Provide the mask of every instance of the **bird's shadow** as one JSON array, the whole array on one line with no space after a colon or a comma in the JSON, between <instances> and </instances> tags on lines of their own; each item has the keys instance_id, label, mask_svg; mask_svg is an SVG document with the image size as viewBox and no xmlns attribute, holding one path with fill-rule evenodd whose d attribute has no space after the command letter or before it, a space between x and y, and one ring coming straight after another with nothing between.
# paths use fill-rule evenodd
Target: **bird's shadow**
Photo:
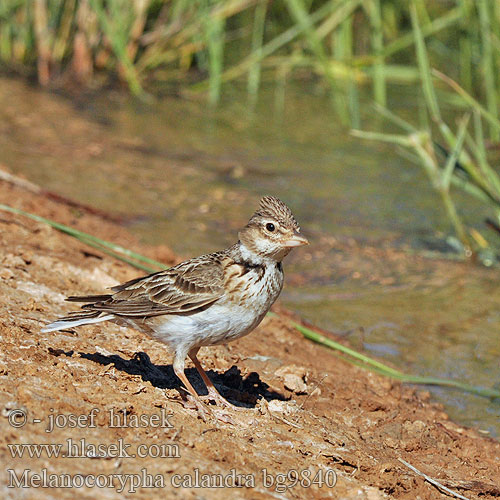
<instances>
[{"instance_id":1,"label":"bird's shadow","mask_svg":"<svg viewBox=\"0 0 500 500\"><path fill-rule=\"evenodd\" d=\"M267 400L287 400L283 395L270 389L269 385L262 381L257 372L252 372L243 377L239 368L234 365L222 374L212 370L207 371L207 374L218 390L223 396L237 406L251 408L256 406L258 399L263 398ZM79 352L81 357L103 365L113 364L116 369L132 375L139 375L145 381L149 382L155 387L162 389L181 389L182 384L175 374L172 365L156 365L152 363L149 356L144 352L138 352L130 359L125 359L117 355L105 355L98 353L89 353ZM186 375L200 395L207 394L207 388L195 368L187 368L185 371ZM57 356L62 354L71 356L73 352L57 352Z\"/></svg>"}]
</instances>

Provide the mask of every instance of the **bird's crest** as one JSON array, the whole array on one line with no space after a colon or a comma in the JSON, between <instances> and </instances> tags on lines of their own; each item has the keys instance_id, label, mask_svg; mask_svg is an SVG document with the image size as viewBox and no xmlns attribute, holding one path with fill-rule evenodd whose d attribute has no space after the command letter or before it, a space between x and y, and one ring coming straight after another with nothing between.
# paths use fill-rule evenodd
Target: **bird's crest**
<instances>
[{"instance_id":1,"label":"bird's crest","mask_svg":"<svg viewBox=\"0 0 500 500\"><path fill-rule=\"evenodd\" d=\"M299 226L288 206L279 199L273 196L265 196L260 201L259 209L253 214L252 219L269 217L275 220L285 227L289 227L298 231L300 230Z\"/></svg>"}]
</instances>

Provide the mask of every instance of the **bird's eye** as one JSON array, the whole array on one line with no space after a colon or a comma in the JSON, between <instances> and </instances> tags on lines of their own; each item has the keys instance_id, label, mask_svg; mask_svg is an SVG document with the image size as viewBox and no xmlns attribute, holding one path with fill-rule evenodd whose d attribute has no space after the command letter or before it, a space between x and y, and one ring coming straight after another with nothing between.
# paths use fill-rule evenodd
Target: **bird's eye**
<instances>
[{"instance_id":1,"label":"bird's eye","mask_svg":"<svg viewBox=\"0 0 500 500\"><path fill-rule=\"evenodd\" d=\"M275 225L271 223L267 223L266 225L266 229L270 232L273 232L275 229Z\"/></svg>"}]
</instances>

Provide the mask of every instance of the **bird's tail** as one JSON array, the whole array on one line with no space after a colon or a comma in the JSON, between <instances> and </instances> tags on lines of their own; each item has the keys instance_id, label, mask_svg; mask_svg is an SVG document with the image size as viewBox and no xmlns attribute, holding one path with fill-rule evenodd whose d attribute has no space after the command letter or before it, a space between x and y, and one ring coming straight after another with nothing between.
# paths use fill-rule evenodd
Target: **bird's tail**
<instances>
[{"instance_id":1,"label":"bird's tail","mask_svg":"<svg viewBox=\"0 0 500 500\"><path fill-rule=\"evenodd\" d=\"M103 314L100 311L84 312L79 311L59 319L45 326L41 331L44 333L75 327L82 325L97 323L113 319L114 316L110 314Z\"/></svg>"},{"instance_id":2,"label":"bird's tail","mask_svg":"<svg viewBox=\"0 0 500 500\"><path fill-rule=\"evenodd\" d=\"M67 316L61 318L47 325L41 330L43 333L65 329L75 327L82 325L97 323L113 319L114 316L110 314L105 314L100 311L90 310L92 311L76 311L71 313ZM94 296L73 297L69 297L65 300L75 302L94 302L105 300L111 297L110 295L92 295ZM90 304L83 306L83 308L91 306Z\"/></svg>"}]
</instances>

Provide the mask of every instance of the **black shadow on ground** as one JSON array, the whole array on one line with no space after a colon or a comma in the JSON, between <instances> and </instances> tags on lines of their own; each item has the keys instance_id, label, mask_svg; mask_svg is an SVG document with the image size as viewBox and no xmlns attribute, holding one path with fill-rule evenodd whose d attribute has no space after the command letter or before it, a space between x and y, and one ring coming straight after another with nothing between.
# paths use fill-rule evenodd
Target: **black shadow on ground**
<instances>
[{"instance_id":1,"label":"black shadow on ground","mask_svg":"<svg viewBox=\"0 0 500 500\"><path fill-rule=\"evenodd\" d=\"M268 385L262 381L256 372L252 372L243 377L239 368L234 365L222 374L211 370L207 371L207 374L221 394L237 406L248 407L255 407L258 400L262 398L268 400L287 400L282 394L269 389ZM149 382L155 387L162 389L180 389L182 385L173 370L172 365L156 365L152 363L149 356L144 352L138 352L130 359L125 359L118 355L105 355L98 353L89 353L79 352L80 357L87 359L102 365L113 364L116 369L132 375L140 375L143 380ZM208 394L206 388L195 367L185 369L186 375L200 395ZM74 353L70 351L66 352L59 350L50 349L51 354L58 356L63 355L71 357Z\"/></svg>"}]
</instances>

